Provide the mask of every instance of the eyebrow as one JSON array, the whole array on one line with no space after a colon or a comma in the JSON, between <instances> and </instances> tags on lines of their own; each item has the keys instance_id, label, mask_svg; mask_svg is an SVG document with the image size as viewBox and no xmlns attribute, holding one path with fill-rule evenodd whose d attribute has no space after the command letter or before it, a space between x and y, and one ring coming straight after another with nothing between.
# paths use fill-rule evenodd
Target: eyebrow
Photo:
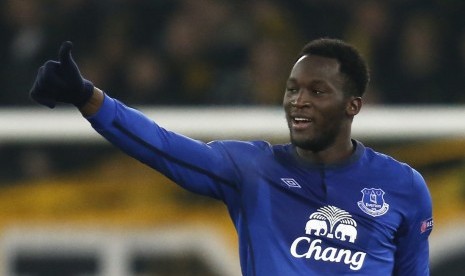
<instances>
[{"instance_id":1,"label":"eyebrow","mask_svg":"<svg viewBox=\"0 0 465 276\"><path fill-rule=\"evenodd\" d=\"M291 83L289 82L295 83L298 81L294 78L288 78L286 82L287 83Z\"/></svg>"},{"instance_id":2,"label":"eyebrow","mask_svg":"<svg viewBox=\"0 0 465 276\"><path fill-rule=\"evenodd\" d=\"M317 80L313 80L309 83L311 84L324 85L329 85L328 82L327 82L323 80L315 79ZM291 83L296 83L298 82L296 78L289 78L286 83L288 84Z\"/></svg>"}]
</instances>

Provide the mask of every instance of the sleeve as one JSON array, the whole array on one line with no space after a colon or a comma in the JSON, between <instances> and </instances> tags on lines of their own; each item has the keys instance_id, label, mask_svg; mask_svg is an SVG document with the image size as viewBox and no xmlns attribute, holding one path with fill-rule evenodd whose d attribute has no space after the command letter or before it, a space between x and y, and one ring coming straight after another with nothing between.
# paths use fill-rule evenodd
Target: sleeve
<instances>
[{"instance_id":1,"label":"sleeve","mask_svg":"<svg viewBox=\"0 0 465 276\"><path fill-rule=\"evenodd\" d=\"M165 175L176 183L193 192L224 200L226 193L237 192L237 173L234 169L233 162L222 146L221 142L204 143L164 129L138 111L125 105L109 96L105 95L104 101L99 111L94 115L87 118L95 130L113 144L127 154L144 163Z\"/></svg>"},{"instance_id":2,"label":"sleeve","mask_svg":"<svg viewBox=\"0 0 465 276\"><path fill-rule=\"evenodd\" d=\"M422 276L429 275L429 245L428 238L433 228L432 207L432 202L431 197L423 177L417 171L413 170L413 191L408 200L411 204L406 206L410 209L407 216L396 237L396 241L397 249L395 254L394 275Z\"/></svg>"}]
</instances>

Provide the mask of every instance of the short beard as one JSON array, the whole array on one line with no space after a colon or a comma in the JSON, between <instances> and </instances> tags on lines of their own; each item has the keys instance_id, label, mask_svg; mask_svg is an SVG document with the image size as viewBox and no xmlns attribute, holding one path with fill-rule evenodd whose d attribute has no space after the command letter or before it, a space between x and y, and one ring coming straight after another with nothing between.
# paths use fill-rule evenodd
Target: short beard
<instances>
[{"instance_id":1,"label":"short beard","mask_svg":"<svg viewBox=\"0 0 465 276\"><path fill-rule=\"evenodd\" d=\"M314 152L319 152L324 150L331 146L335 141L337 136L334 130L329 133L324 133L320 136L316 138L313 139L299 140L294 139L292 132L290 134L290 140L293 145L304 150L306 150Z\"/></svg>"}]
</instances>

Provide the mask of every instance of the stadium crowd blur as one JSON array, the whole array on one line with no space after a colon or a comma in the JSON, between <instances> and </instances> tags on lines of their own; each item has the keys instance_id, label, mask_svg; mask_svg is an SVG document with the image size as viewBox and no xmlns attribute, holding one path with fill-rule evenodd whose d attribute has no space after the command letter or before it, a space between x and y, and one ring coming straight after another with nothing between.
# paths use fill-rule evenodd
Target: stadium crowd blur
<instances>
[{"instance_id":1,"label":"stadium crowd blur","mask_svg":"<svg viewBox=\"0 0 465 276\"><path fill-rule=\"evenodd\" d=\"M58 48L64 40L74 41L73 53L84 76L111 95L130 105L280 105L287 77L301 47L310 40L320 37L342 38L354 44L367 59L373 72L366 102L376 104L465 104L465 0L392 0L388 1L338 0L76 0L1 0L0 5L0 107L38 106L29 99L28 92L39 68L46 60L57 57ZM52 175L56 171L65 171L86 165L107 148L98 147L84 150L80 147L36 144L21 145L11 144L0 147L0 163L3 167L0 177L3 181Z\"/></svg>"},{"instance_id":2,"label":"stadium crowd blur","mask_svg":"<svg viewBox=\"0 0 465 276\"><path fill-rule=\"evenodd\" d=\"M277 105L281 104L285 80L298 52L305 42L321 36L343 38L358 47L369 62L373 75L367 102L383 104L465 103L465 0L402 0L380 1L296 0L100 0L2 0L0 4L0 32L2 39L0 46L0 102L2 106L33 105L27 95L38 68L45 60L56 57L59 45L65 40L73 40L75 57L84 75L113 96L133 105Z\"/></svg>"},{"instance_id":3,"label":"stadium crowd blur","mask_svg":"<svg viewBox=\"0 0 465 276\"><path fill-rule=\"evenodd\" d=\"M59 46L67 39L74 42L73 54L84 76L109 94L132 106L153 105L246 105L277 106L281 105L286 80L299 51L306 42L319 37L341 38L355 45L367 59L372 72L372 78L365 101L371 104L389 105L400 104L465 104L465 0L67 0L0 0L0 108L40 107L29 99L29 92L39 67L47 60L57 58ZM206 202L188 193L173 192L161 177L155 178L148 171L115 152L115 148L89 143L72 144L48 142L7 143L0 143L0 231L10 223L29 219L32 224L46 218L83 220L95 217L100 225L101 220L156 223L185 221L192 213L211 214L211 218L222 219L211 205L196 206L193 202ZM435 224L465 214L465 140L447 140L430 143L414 141L390 148L388 153L411 164L426 176L435 203ZM463 271L463 261L458 259L455 266L448 263L433 270L432 275L447 275L447 269ZM151 188L154 182L160 182L156 189ZM25 184L36 183L37 188ZM131 189L127 189L127 182L131 182Z\"/></svg>"}]
</instances>

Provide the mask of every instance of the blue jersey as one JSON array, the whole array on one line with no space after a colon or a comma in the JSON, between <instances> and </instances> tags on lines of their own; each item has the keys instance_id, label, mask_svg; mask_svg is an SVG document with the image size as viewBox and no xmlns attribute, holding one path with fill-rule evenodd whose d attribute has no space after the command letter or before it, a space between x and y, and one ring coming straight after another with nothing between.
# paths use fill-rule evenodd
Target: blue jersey
<instances>
[{"instance_id":1,"label":"blue jersey","mask_svg":"<svg viewBox=\"0 0 465 276\"><path fill-rule=\"evenodd\" d=\"M432 207L431 200L425 181L419 173L407 165L377 152L354 140L356 150L348 160L340 164L322 165L307 162L298 157L293 144L271 145L264 141L214 141L207 144L164 129L138 111L130 108L105 95L104 103L98 113L88 119L94 128L109 141L130 155L160 172L187 190L219 199L225 203L238 234L241 266L243 275L263 276L278 275L292 276L309 275L428 275L428 237L432 228Z\"/></svg>"}]
</instances>

